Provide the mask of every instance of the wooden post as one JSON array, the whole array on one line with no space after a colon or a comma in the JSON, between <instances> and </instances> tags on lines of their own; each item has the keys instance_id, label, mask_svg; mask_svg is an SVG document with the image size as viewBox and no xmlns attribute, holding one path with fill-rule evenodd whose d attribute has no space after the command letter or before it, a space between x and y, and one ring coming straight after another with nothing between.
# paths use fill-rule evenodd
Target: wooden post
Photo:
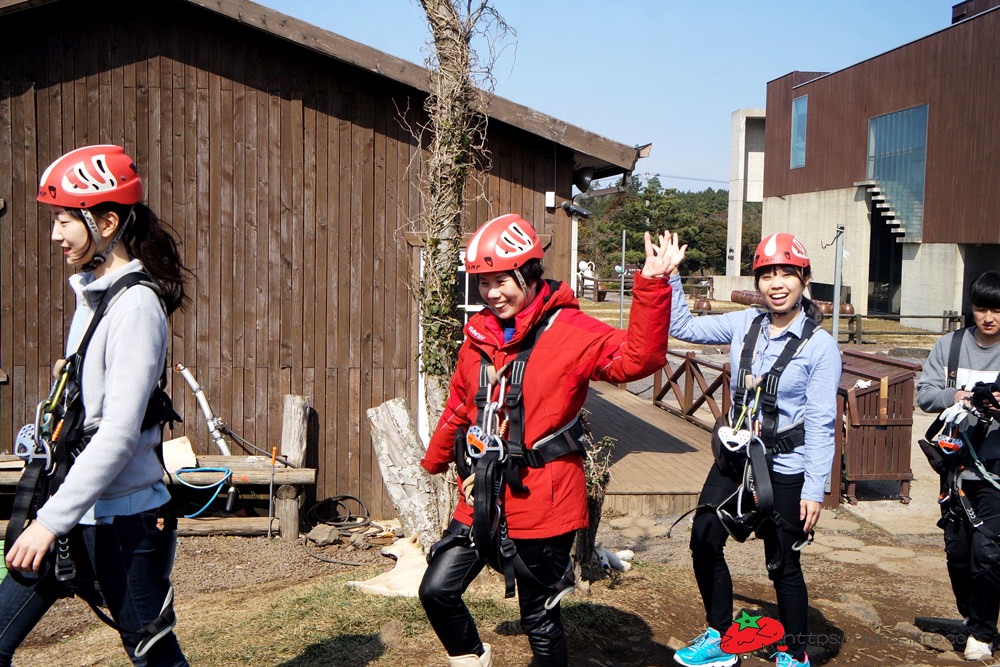
<instances>
[{"instance_id":1,"label":"wooden post","mask_svg":"<svg viewBox=\"0 0 1000 667\"><path fill-rule=\"evenodd\" d=\"M304 464L307 442L308 421L311 408L308 397L293 395L285 395L284 400L280 454L296 467L300 467Z\"/></svg>"},{"instance_id":2,"label":"wooden post","mask_svg":"<svg viewBox=\"0 0 1000 667\"><path fill-rule=\"evenodd\" d=\"M280 454L295 467L301 467L305 460L309 416L311 407L307 397L295 395L285 395L284 399ZM275 517L279 519L280 535L283 540L294 540L298 538L299 530L299 487L288 485L282 485L275 494L274 505Z\"/></svg>"},{"instance_id":3,"label":"wooden post","mask_svg":"<svg viewBox=\"0 0 1000 667\"><path fill-rule=\"evenodd\" d=\"M291 485L281 485L275 493L274 506L274 514L279 523L280 537L285 540L294 540L298 538L299 530L299 488Z\"/></svg>"}]
</instances>

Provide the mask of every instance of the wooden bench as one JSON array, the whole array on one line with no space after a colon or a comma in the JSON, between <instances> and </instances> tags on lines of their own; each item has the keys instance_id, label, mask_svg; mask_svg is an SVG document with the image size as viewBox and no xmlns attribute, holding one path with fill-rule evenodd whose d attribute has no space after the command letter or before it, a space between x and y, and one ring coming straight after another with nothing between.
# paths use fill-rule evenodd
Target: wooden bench
<instances>
[{"instance_id":1,"label":"wooden bench","mask_svg":"<svg viewBox=\"0 0 1000 667\"><path fill-rule=\"evenodd\" d=\"M184 535L228 534L233 535L264 535L270 532L280 534L283 539L297 539L300 523L300 505L303 487L316 484L316 468L291 468L278 463L274 467L274 520L267 517L209 517L179 520L178 533ZM257 486L270 487L272 471L270 458L261 456L239 456L199 455L195 466L202 468L227 468L232 471L231 483L236 487ZM14 455L0 455L0 493L13 493L23 471L23 462ZM210 484L220 479L220 472L191 472L183 475L185 481L199 486ZM177 481L176 473L164 474L164 480L172 491L186 488ZM7 520L0 520L0 531L6 531Z\"/></svg>"}]
</instances>

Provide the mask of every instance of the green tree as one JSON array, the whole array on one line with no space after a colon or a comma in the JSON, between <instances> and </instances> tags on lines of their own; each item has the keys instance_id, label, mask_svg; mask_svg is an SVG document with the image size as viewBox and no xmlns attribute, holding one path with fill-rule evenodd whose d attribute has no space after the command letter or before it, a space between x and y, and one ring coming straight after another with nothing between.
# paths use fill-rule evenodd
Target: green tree
<instances>
[{"instance_id":1,"label":"green tree","mask_svg":"<svg viewBox=\"0 0 1000 667\"><path fill-rule=\"evenodd\" d=\"M642 237L644 232L657 233L667 229L678 234L681 241L689 246L685 262L680 266L683 274L722 274L725 270L728 199L728 191L708 189L700 192L684 192L673 189L664 189L657 178L643 182L635 179L620 185L622 191L608 196L583 199L592 216L581 228L578 247L581 259L594 262L596 274L603 277L614 277L613 267L621 262L621 237L624 229L626 240L626 264L640 264L644 256Z\"/></svg>"}]
</instances>

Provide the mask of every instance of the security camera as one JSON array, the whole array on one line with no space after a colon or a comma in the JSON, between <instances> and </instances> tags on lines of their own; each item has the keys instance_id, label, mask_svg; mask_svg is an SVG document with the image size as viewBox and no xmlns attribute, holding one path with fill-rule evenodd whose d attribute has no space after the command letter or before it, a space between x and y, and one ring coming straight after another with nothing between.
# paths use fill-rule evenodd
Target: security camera
<instances>
[{"instance_id":1,"label":"security camera","mask_svg":"<svg viewBox=\"0 0 1000 667\"><path fill-rule=\"evenodd\" d=\"M579 206L569 201L565 201L560 205L567 213L584 218L588 218L592 215L590 211Z\"/></svg>"}]
</instances>

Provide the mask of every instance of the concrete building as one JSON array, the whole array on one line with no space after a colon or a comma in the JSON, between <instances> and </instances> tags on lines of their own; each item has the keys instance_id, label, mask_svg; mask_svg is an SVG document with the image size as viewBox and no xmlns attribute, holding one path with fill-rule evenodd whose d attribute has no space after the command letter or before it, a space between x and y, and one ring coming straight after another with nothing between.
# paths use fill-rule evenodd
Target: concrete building
<instances>
[{"instance_id":1,"label":"concrete building","mask_svg":"<svg viewBox=\"0 0 1000 667\"><path fill-rule=\"evenodd\" d=\"M745 203L761 203L763 199L765 109L740 109L732 113L731 136L730 176L726 267L726 277L740 276L740 252L743 236L743 222Z\"/></svg>"},{"instance_id":2,"label":"concrete building","mask_svg":"<svg viewBox=\"0 0 1000 667\"><path fill-rule=\"evenodd\" d=\"M817 298L831 298L836 260L833 242L839 225L844 229L843 297L849 299L858 312L902 315L904 324L936 329L941 321L904 318L965 310L967 283L982 271L1000 267L1000 134L1000 0L970 0L953 7L953 23L942 30L837 72L793 72L767 83L762 234L785 230L799 236L811 253ZM733 115L734 132L742 132L742 139L734 138L734 191L730 207L731 244L740 237L734 213L741 195L748 201L753 125L761 118L741 110Z\"/></svg>"}]
</instances>

